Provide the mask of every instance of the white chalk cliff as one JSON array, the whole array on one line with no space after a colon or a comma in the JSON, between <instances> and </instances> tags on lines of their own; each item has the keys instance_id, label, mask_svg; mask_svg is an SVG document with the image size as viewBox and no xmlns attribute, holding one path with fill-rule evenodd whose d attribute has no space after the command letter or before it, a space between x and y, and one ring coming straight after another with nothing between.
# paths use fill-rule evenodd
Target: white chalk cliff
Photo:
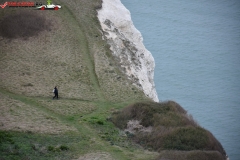
<instances>
[{"instance_id":1,"label":"white chalk cliff","mask_svg":"<svg viewBox=\"0 0 240 160\"><path fill-rule=\"evenodd\" d=\"M121 66L124 70L124 72L128 77L128 78L132 80L134 85L143 90L144 94L152 99L157 102L159 101L158 98L153 79L154 75L154 71L155 65L154 59L149 51L145 47L143 44L143 39L141 33L135 28L131 19L130 13L121 2L120 0L103 0L102 8L98 12L98 18L101 24L103 32L103 38L107 41L110 46L113 55L119 59Z\"/></svg>"}]
</instances>

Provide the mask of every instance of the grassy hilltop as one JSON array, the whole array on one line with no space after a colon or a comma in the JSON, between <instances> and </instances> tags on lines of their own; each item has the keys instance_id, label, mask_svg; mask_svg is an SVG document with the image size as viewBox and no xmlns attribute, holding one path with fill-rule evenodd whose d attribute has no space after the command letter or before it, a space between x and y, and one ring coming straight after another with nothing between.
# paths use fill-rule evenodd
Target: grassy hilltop
<instances>
[{"instance_id":1,"label":"grassy hilltop","mask_svg":"<svg viewBox=\"0 0 240 160\"><path fill-rule=\"evenodd\" d=\"M42 11L20 8L10 8L0 9L0 134L0 160L60 159L65 160L71 159L80 160L89 160L97 158L103 160L115 160L194 159L199 160L203 158L207 160L224 159L225 152L220 144L213 135L196 124L182 107L175 102L155 103L146 97L142 91L135 87L129 79L121 72L118 62L112 55L108 44L102 39L101 28L97 16L97 9L101 8L101 0L55 0L54 3L61 4L62 8L58 11ZM52 100L52 89L57 85L59 89L59 100ZM6 1L0 0L0 5Z\"/></svg>"}]
</instances>

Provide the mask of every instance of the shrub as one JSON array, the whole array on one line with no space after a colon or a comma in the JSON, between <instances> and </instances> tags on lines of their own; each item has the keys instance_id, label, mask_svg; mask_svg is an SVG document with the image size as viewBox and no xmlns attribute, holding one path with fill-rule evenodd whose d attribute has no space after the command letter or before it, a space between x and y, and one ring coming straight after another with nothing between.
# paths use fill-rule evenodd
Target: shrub
<instances>
[{"instance_id":1,"label":"shrub","mask_svg":"<svg viewBox=\"0 0 240 160\"><path fill-rule=\"evenodd\" d=\"M115 125L121 129L128 129L127 125L129 121L136 120L140 122L143 127L152 127L151 132L142 132L141 130L136 132L131 136L127 136L137 143L147 148L151 148L157 151L168 150L180 150L184 151L199 150L205 150L218 151L223 155L227 155L221 145L213 135L208 131L202 128L194 121L192 117L188 115L186 111L178 104L172 101L168 101L163 103L147 102L141 102L130 105L118 112L115 112L112 117L112 121Z\"/></svg>"},{"instance_id":2,"label":"shrub","mask_svg":"<svg viewBox=\"0 0 240 160\"><path fill-rule=\"evenodd\" d=\"M57 147L50 146L49 145L47 149L48 151L57 152L69 150L69 147L64 145L60 145L62 146L55 146Z\"/></svg>"},{"instance_id":3,"label":"shrub","mask_svg":"<svg viewBox=\"0 0 240 160\"><path fill-rule=\"evenodd\" d=\"M159 156L158 156L156 160L189 160L225 160L225 157L221 155L222 154L217 151L184 151L168 151L164 150L166 151L162 151Z\"/></svg>"},{"instance_id":4,"label":"shrub","mask_svg":"<svg viewBox=\"0 0 240 160\"><path fill-rule=\"evenodd\" d=\"M104 124L104 122L100 120L99 121L98 119L97 124L102 125Z\"/></svg>"},{"instance_id":5,"label":"shrub","mask_svg":"<svg viewBox=\"0 0 240 160\"><path fill-rule=\"evenodd\" d=\"M213 134L208 131L207 132L209 138L208 145L208 147L207 145L208 150L216 150L223 154L224 155L226 155L226 153L220 142L212 135Z\"/></svg>"},{"instance_id":6,"label":"shrub","mask_svg":"<svg viewBox=\"0 0 240 160\"><path fill-rule=\"evenodd\" d=\"M193 150L202 150L207 149L208 142L208 138L207 131L199 127L189 127L185 128L181 128L177 129L171 133L163 137L163 149L180 150L184 150L188 151Z\"/></svg>"},{"instance_id":7,"label":"shrub","mask_svg":"<svg viewBox=\"0 0 240 160\"><path fill-rule=\"evenodd\" d=\"M197 126L197 124L193 119L189 119L186 113L187 113L180 105L175 102L171 101L167 101L169 102L158 103L152 102L141 102L133 104L125 108L120 112L113 114L112 120L115 125L122 129L126 128L128 120L139 120L144 127L153 126L158 126L160 125L168 127L173 126L185 126L190 125Z\"/></svg>"},{"instance_id":8,"label":"shrub","mask_svg":"<svg viewBox=\"0 0 240 160\"><path fill-rule=\"evenodd\" d=\"M52 146L48 146L47 150L48 148L48 151L54 151L56 149Z\"/></svg>"},{"instance_id":9,"label":"shrub","mask_svg":"<svg viewBox=\"0 0 240 160\"><path fill-rule=\"evenodd\" d=\"M60 148L60 150L69 150L69 147L64 145L62 145L58 148Z\"/></svg>"}]
</instances>

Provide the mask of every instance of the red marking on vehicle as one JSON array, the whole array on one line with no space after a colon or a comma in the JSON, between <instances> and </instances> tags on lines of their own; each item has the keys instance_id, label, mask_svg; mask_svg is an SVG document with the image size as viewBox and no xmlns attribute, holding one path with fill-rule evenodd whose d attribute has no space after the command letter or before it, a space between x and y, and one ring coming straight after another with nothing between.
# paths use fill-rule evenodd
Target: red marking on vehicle
<instances>
[{"instance_id":1,"label":"red marking on vehicle","mask_svg":"<svg viewBox=\"0 0 240 160\"><path fill-rule=\"evenodd\" d=\"M2 5L0 5L0 7L4 9L8 4L8 2L6 2Z\"/></svg>"},{"instance_id":2,"label":"red marking on vehicle","mask_svg":"<svg viewBox=\"0 0 240 160\"><path fill-rule=\"evenodd\" d=\"M11 7L34 7L35 5L35 3L33 2L8 2L8 6Z\"/></svg>"}]
</instances>

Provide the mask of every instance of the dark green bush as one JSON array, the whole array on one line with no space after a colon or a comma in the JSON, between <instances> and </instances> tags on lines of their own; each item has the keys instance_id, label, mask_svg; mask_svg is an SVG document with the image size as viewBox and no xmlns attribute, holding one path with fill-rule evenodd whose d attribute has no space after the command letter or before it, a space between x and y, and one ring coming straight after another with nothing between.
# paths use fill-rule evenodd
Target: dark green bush
<instances>
[{"instance_id":1,"label":"dark green bush","mask_svg":"<svg viewBox=\"0 0 240 160\"><path fill-rule=\"evenodd\" d=\"M188 151L193 150L200 150L209 149L207 148L208 142L208 138L207 131L199 127L188 127L186 128L181 128L177 129L171 133L163 137L163 149L180 150L184 150Z\"/></svg>"},{"instance_id":2,"label":"dark green bush","mask_svg":"<svg viewBox=\"0 0 240 160\"><path fill-rule=\"evenodd\" d=\"M185 126L190 125L197 126L197 123L193 120L188 118L187 112L178 104L172 101L168 101L168 102L159 103L151 102L141 102L133 104L125 108L120 112L113 114L112 120L115 125L122 129L126 128L128 120L137 120L141 121L141 125L146 126L144 127L153 126L158 126L160 125L168 127L173 126Z\"/></svg>"},{"instance_id":3,"label":"dark green bush","mask_svg":"<svg viewBox=\"0 0 240 160\"><path fill-rule=\"evenodd\" d=\"M56 149L52 146L48 146L47 150L48 148L48 151L54 151Z\"/></svg>"},{"instance_id":4,"label":"dark green bush","mask_svg":"<svg viewBox=\"0 0 240 160\"><path fill-rule=\"evenodd\" d=\"M57 147L49 146L48 147L47 149L48 151L57 152L69 150L69 147L64 145L62 145L58 147L57 145Z\"/></svg>"},{"instance_id":5,"label":"dark green bush","mask_svg":"<svg viewBox=\"0 0 240 160\"><path fill-rule=\"evenodd\" d=\"M97 124L102 125L104 124L104 122L100 120L99 121L98 119Z\"/></svg>"},{"instance_id":6,"label":"dark green bush","mask_svg":"<svg viewBox=\"0 0 240 160\"><path fill-rule=\"evenodd\" d=\"M180 105L172 101L168 101L163 103L147 102L141 102L133 104L129 106L118 112L115 112L112 116L112 122L118 127L123 130L127 128L128 121L133 120L138 120L143 127L153 127L151 132L136 131L133 136L127 136L135 142L141 145L146 148L151 148L157 151L168 150L180 150L185 151L198 150L217 151L223 155L227 155L221 145L213 135L208 131L200 127L187 113Z\"/></svg>"},{"instance_id":7,"label":"dark green bush","mask_svg":"<svg viewBox=\"0 0 240 160\"><path fill-rule=\"evenodd\" d=\"M60 148L60 150L69 150L69 147L64 145L62 145L58 148Z\"/></svg>"},{"instance_id":8,"label":"dark green bush","mask_svg":"<svg viewBox=\"0 0 240 160\"><path fill-rule=\"evenodd\" d=\"M198 150L190 151L172 151L174 150L169 151L165 150L166 151L162 151L159 156L156 160L225 160L225 158L220 152L216 151L202 151Z\"/></svg>"}]
</instances>

